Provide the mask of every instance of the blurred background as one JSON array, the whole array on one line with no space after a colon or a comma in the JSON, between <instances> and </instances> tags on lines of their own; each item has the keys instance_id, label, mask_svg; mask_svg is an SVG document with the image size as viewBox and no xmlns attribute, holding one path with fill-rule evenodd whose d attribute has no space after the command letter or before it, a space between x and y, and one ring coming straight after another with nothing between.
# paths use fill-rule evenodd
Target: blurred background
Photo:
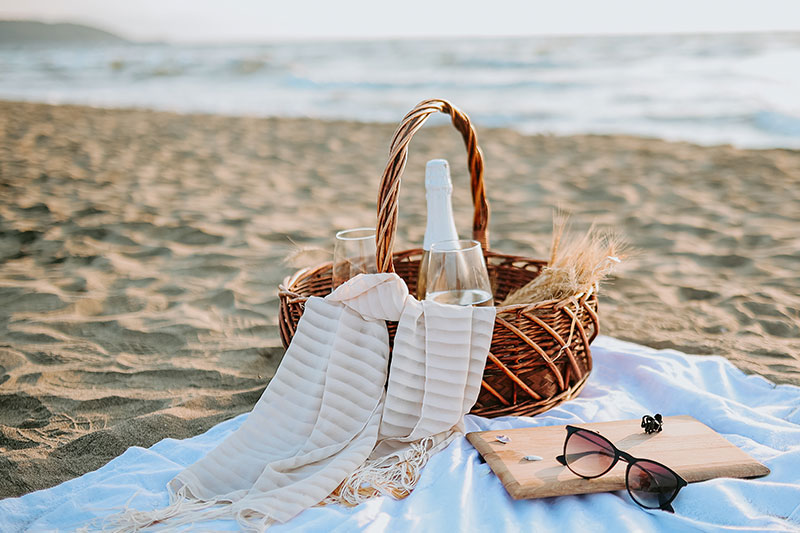
<instances>
[{"instance_id":1,"label":"blurred background","mask_svg":"<svg viewBox=\"0 0 800 533\"><path fill-rule=\"evenodd\" d=\"M0 98L111 107L139 107L187 112L350 119L393 122L418 100L444 94L467 110L480 125L510 127L526 133L626 133L708 144L732 143L744 147L800 147L800 5L790 1L679 1L662 4L616 0L601 2L574 0L553 5L503 0L488 8L484 2L426 2L414 0L383 9L366 0L303 3L239 0L221 5L212 1L123 2L35 0L23 2L0 1L0 18L79 23L102 29L15 24L0 25Z\"/></svg>"}]
</instances>

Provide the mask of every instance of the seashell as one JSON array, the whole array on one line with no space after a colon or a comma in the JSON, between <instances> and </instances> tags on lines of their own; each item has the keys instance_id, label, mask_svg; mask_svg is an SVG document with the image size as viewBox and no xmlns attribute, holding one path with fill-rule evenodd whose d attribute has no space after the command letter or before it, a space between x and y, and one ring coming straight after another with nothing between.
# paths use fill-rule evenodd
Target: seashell
<instances>
[{"instance_id":1,"label":"seashell","mask_svg":"<svg viewBox=\"0 0 800 533\"><path fill-rule=\"evenodd\" d=\"M504 435L496 435L495 440L500 443L505 444L509 443L511 440L510 438Z\"/></svg>"}]
</instances>

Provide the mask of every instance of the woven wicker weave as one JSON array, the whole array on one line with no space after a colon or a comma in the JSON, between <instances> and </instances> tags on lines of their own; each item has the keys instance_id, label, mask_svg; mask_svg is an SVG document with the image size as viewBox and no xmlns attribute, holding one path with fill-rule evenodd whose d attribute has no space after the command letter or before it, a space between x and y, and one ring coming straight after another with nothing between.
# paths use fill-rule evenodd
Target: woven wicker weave
<instances>
[{"instance_id":1,"label":"woven wicker weave","mask_svg":"<svg viewBox=\"0 0 800 533\"><path fill-rule=\"evenodd\" d=\"M478 401L471 412L482 416L531 415L547 410L577 395L583 387L592 367L590 345L599 332L596 293L573 299L498 307L492 341ZM403 119L392 140L389 161L382 177L378 198L377 263L379 272L395 272L406 281L411 294L415 294L421 249L393 252L398 214L398 196L401 179L406 163L410 139L432 113L441 112L451 116L453 125L462 134L467 150L474 207L473 238L483 245L496 302L502 301L511 291L523 286L538 275L547 262L497 253L488 249L489 208L483 182L483 156L477 144L477 136L467 116L447 101L436 99L421 102ZM279 318L281 337L285 347L291 342L308 296L324 296L331 292L331 266L330 262L312 268L298 271L279 287L280 309ZM394 337L396 323L389 323L390 339Z\"/></svg>"}]
</instances>

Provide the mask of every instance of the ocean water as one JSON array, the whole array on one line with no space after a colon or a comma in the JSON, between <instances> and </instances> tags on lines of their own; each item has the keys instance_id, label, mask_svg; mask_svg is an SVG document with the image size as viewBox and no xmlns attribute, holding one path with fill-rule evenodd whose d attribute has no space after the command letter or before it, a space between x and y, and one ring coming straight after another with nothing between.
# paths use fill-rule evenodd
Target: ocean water
<instances>
[{"instance_id":1,"label":"ocean water","mask_svg":"<svg viewBox=\"0 0 800 533\"><path fill-rule=\"evenodd\" d=\"M509 38L347 42L307 42L231 45L132 44L116 46L0 47L0 98L55 103L73 103L107 107L139 107L186 112L327 118L396 122L419 100L431 97L447 98L466 111L478 125L510 127L527 133L626 133L708 144L730 143L742 147L800 147L800 33L759 34Z\"/></svg>"}]
</instances>

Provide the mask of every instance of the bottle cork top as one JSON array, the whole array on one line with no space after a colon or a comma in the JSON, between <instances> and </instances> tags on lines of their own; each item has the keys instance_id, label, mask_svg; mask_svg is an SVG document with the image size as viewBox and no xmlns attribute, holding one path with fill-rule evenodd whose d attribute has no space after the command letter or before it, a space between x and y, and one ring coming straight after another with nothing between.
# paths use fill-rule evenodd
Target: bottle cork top
<instances>
[{"instance_id":1,"label":"bottle cork top","mask_svg":"<svg viewBox=\"0 0 800 533\"><path fill-rule=\"evenodd\" d=\"M452 190L452 184L450 176L449 165L447 159L434 159L427 162L425 176L425 183L426 189L437 189L444 188Z\"/></svg>"}]
</instances>

